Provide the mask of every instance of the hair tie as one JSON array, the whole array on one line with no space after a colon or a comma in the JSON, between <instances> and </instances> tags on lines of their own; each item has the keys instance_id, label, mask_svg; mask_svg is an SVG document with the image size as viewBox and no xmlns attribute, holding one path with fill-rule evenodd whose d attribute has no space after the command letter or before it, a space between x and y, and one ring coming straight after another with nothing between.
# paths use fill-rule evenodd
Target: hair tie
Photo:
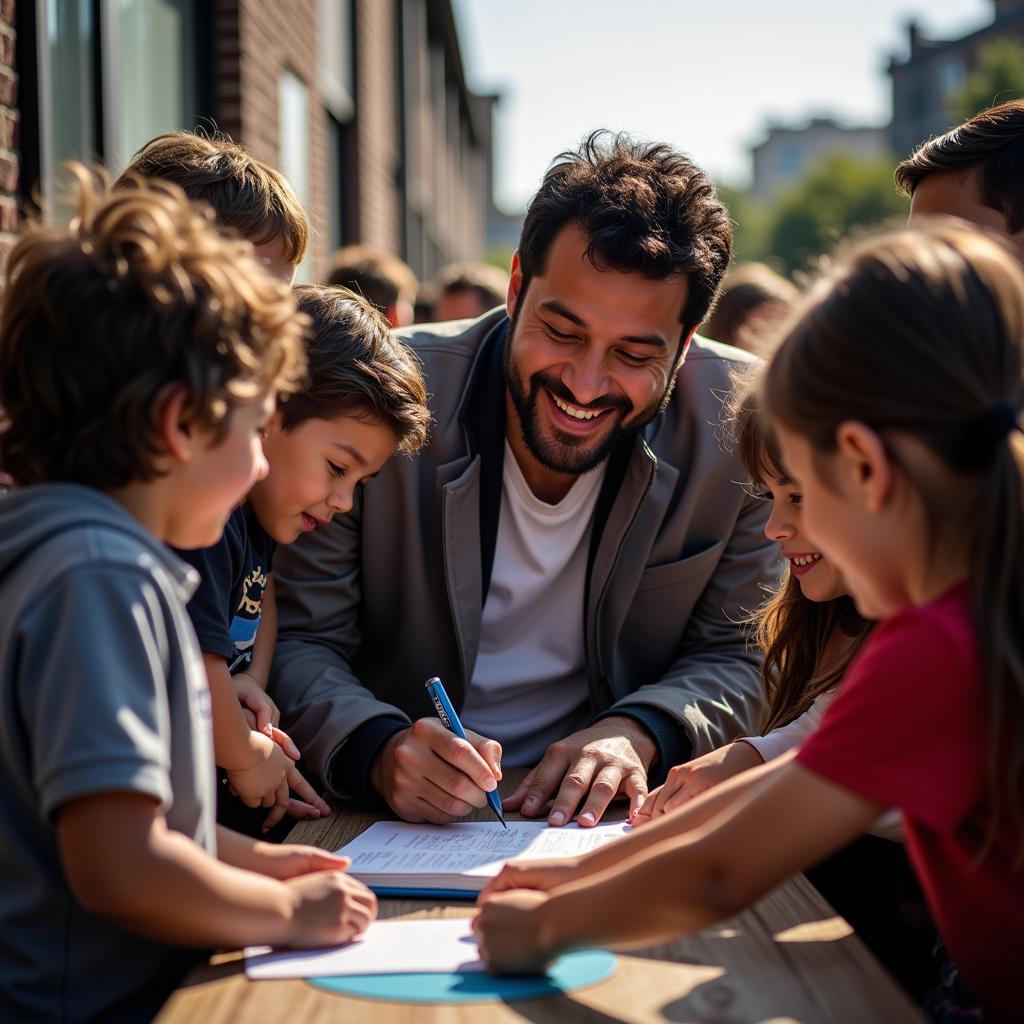
<instances>
[{"instance_id":1,"label":"hair tie","mask_svg":"<svg viewBox=\"0 0 1024 1024\"><path fill-rule=\"evenodd\" d=\"M978 423L980 429L992 443L999 441L1007 434L1014 430L1022 430L1019 419L1020 411L1016 406L1009 403L1003 403L993 407L980 417Z\"/></svg>"},{"instance_id":2,"label":"hair tie","mask_svg":"<svg viewBox=\"0 0 1024 1024\"><path fill-rule=\"evenodd\" d=\"M959 446L957 462L966 468L979 468L988 463L1000 442L1013 430L1023 430L1019 419L1020 411L1017 406L1010 403L1002 403L992 407L986 412L968 423Z\"/></svg>"}]
</instances>

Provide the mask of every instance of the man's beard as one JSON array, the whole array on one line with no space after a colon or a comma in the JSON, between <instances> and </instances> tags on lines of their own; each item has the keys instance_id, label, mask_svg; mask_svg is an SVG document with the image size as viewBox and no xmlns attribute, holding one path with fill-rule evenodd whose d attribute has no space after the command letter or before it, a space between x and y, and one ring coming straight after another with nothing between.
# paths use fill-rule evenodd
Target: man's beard
<instances>
[{"instance_id":1,"label":"man's beard","mask_svg":"<svg viewBox=\"0 0 1024 1024\"><path fill-rule=\"evenodd\" d=\"M585 405L579 402L558 378L540 371L532 375L528 382L524 381L512 358L512 341L516 326L514 317L506 341L504 360L506 385L519 419L522 436L531 454L546 468L555 472L576 475L588 473L599 466L621 439L635 435L664 408L673 389L675 374L671 375L669 384L663 396L629 420L634 407L626 397L605 396ZM541 428L538 404L542 387L565 403L589 410L601 409L620 410L615 424L602 439L596 442L553 428L553 438L545 436Z\"/></svg>"}]
</instances>

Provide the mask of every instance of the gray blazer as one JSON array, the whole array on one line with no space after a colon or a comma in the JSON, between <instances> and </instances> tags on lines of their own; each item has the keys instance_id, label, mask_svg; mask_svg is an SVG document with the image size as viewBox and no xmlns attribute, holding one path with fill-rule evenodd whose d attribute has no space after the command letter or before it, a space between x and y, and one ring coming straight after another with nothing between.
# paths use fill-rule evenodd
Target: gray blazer
<instances>
[{"instance_id":1,"label":"gray blazer","mask_svg":"<svg viewBox=\"0 0 1024 1024\"><path fill-rule=\"evenodd\" d=\"M509 322L500 310L476 320L400 332L422 360L434 422L428 447L414 459L394 458L365 488L352 511L278 552L273 569L280 624L270 690L282 713L282 725L303 751L306 764L338 793L366 795L369 763L381 742L412 719L433 714L422 685L433 674L442 678L457 710L472 676L500 509L505 407L501 357ZM666 411L611 455L595 517L584 606L586 669L594 717L612 708L644 721L658 742L661 770L754 729L762 707L757 653L749 648L741 622L778 580L778 548L763 535L767 507L744 492L739 458L721 443L722 400L730 387L730 372L752 358L733 348L694 338Z\"/></svg>"}]
</instances>

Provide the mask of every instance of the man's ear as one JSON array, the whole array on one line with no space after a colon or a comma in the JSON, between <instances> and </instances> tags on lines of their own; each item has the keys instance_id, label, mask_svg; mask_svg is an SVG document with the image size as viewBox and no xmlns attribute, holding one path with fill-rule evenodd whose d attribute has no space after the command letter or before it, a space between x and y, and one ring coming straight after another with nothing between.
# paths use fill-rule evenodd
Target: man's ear
<instances>
[{"instance_id":1,"label":"man's ear","mask_svg":"<svg viewBox=\"0 0 1024 1024\"><path fill-rule=\"evenodd\" d=\"M685 360L690 344L697 330L696 324L685 337L681 341L679 348L677 357L674 364L674 369L678 369Z\"/></svg>"},{"instance_id":2,"label":"man's ear","mask_svg":"<svg viewBox=\"0 0 1024 1024\"><path fill-rule=\"evenodd\" d=\"M174 460L181 463L187 463L191 458L197 443L195 424L187 408L187 394L184 388L177 386L168 386L157 396L156 411L159 438L165 451Z\"/></svg>"},{"instance_id":3,"label":"man's ear","mask_svg":"<svg viewBox=\"0 0 1024 1024\"><path fill-rule=\"evenodd\" d=\"M521 291L523 278L518 250L513 254L511 266L506 305L508 314L510 318L514 316L516 308Z\"/></svg>"},{"instance_id":4,"label":"man's ear","mask_svg":"<svg viewBox=\"0 0 1024 1024\"><path fill-rule=\"evenodd\" d=\"M891 460L881 437L876 431L859 421L843 421L836 427L836 442L838 461L838 471L844 483L861 501L866 511L876 513L881 511L889 497L893 481Z\"/></svg>"}]
</instances>

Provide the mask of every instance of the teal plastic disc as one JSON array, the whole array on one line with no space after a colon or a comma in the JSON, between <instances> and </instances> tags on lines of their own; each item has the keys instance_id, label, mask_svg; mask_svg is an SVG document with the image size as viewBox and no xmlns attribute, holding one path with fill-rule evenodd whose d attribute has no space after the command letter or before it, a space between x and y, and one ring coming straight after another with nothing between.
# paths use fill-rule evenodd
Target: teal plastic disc
<instances>
[{"instance_id":1,"label":"teal plastic disc","mask_svg":"<svg viewBox=\"0 0 1024 1024\"><path fill-rule=\"evenodd\" d=\"M613 974L617 961L614 955L606 951L583 951L562 956L545 975L525 977L504 977L482 972L424 973L315 977L307 980L314 987L339 994L392 1002L423 1003L493 1002L539 998L571 992L603 981Z\"/></svg>"}]
</instances>

